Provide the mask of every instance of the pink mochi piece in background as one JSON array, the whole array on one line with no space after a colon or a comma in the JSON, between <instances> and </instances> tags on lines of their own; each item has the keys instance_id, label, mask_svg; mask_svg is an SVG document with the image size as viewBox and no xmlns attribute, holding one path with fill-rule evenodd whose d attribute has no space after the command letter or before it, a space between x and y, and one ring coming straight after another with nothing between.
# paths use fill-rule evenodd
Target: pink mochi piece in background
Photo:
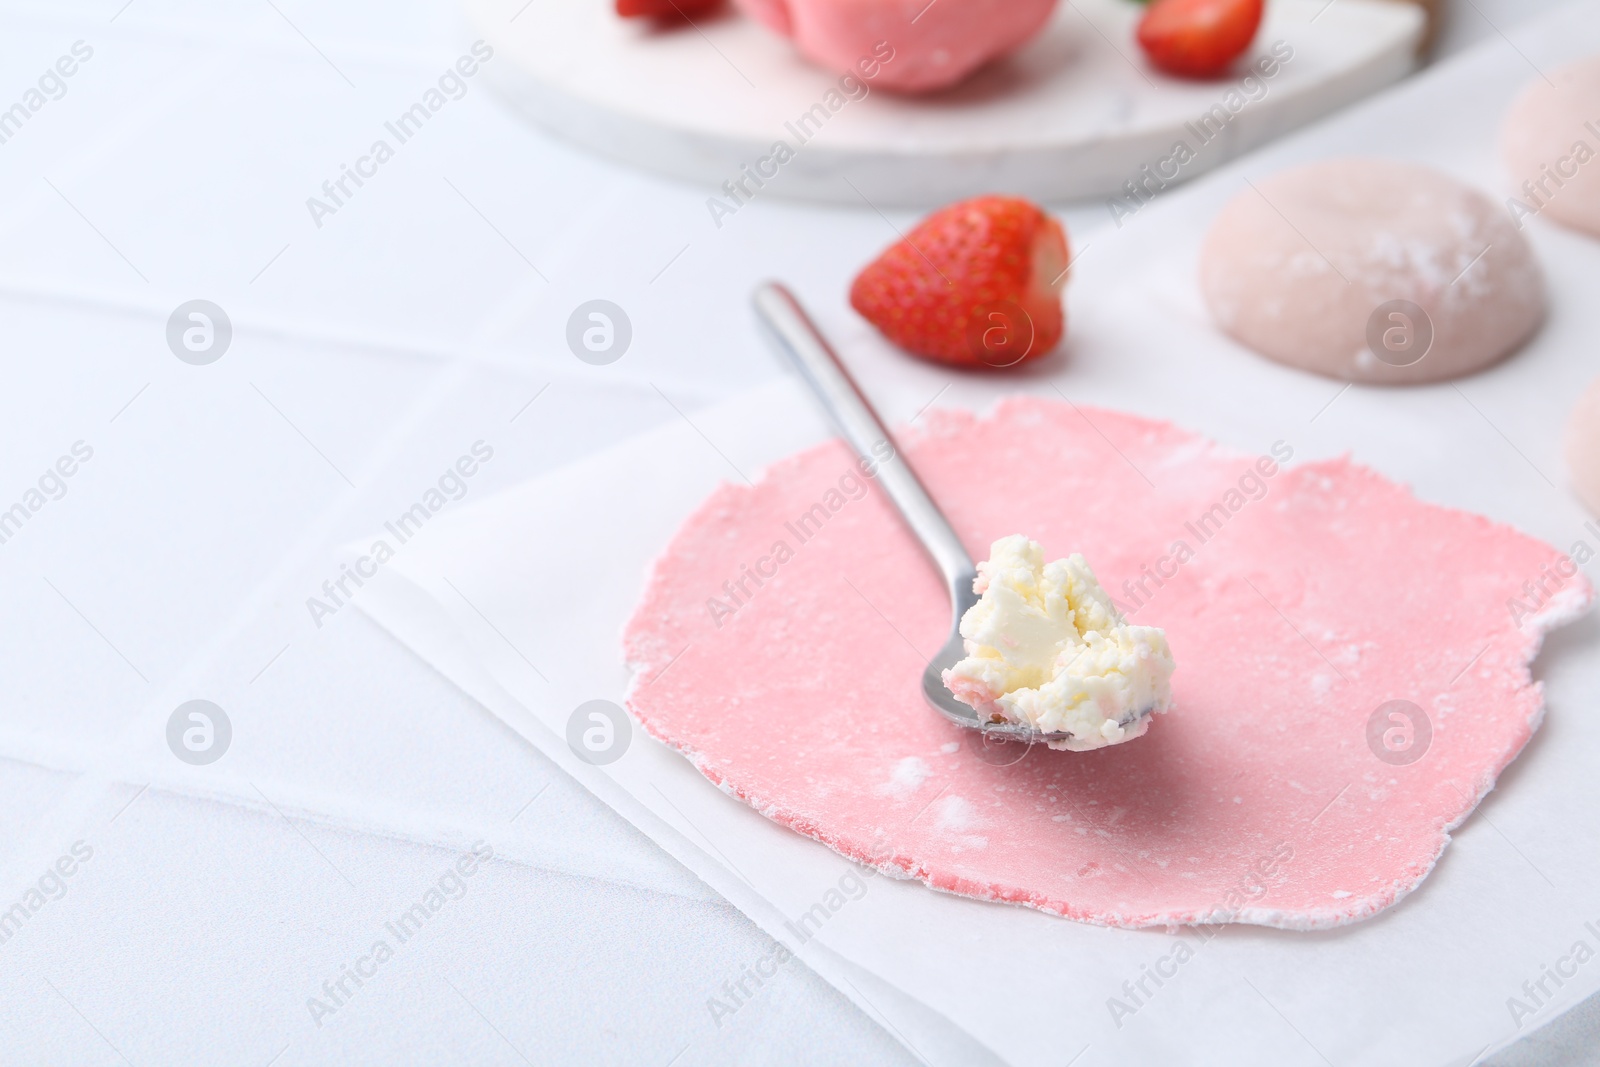
<instances>
[{"instance_id":1,"label":"pink mochi piece in background","mask_svg":"<svg viewBox=\"0 0 1600 1067\"><path fill-rule=\"evenodd\" d=\"M874 86L907 93L929 92L954 85L986 63L1018 49L1042 29L1057 6L1054 0L759 0L735 0L746 14L778 33L792 38L802 55L822 67L863 76Z\"/></svg>"}]
</instances>

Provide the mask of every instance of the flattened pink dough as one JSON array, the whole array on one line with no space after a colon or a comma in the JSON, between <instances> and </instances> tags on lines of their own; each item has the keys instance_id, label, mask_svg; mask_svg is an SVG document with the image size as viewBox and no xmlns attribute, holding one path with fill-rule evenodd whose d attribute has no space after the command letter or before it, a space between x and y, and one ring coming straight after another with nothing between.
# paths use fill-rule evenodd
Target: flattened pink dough
<instances>
[{"instance_id":1,"label":"flattened pink dough","mask_svg":"<svg viewBox=\"0 0 1600 1067\"><path fill-rule=\"evenodd\" d=\"M1195 552L1132 616L1166 628L1177 664L1174 706L1139 741L1084 754L1036 749L1004 767L924 705L917 676L949 628L949 609L937 575L877 489L850 500L852 457L835 441L777 463L755 487L720 487L685 524L659 561L625 636L627 658L639 668L628 705L649 732L682 750L708 778L769 817L840 851L954 893L1026 904L1083 921L1130 927L1231 920L1304 930L1362 920L1405 896L1430 870L1458 825L1529 738L1542 716L1542 693L1526 671L1545 630L1577 614L1593 596L1583 577L1574 578L1518 629L1506 603L1559 552L1486 518L1418 503L1407 490L1343 459L1278 470L1259 501L1236 491L1255 461L1162 422L1019 398L981 419L964 412L934 412L902 445L971 550L1018 531L1043 542L1048 559L1083 551L1108 590L1128 605L1125 586L1184 539ZM1378 760L1366 740L1369 716L1396 698L1425 708L1434 736L1422 759L1400 767ZM1243 503L1204 544L1187 525L1218 504ZM792 525L817 504L829 517L803 544ZM723 584L741 581L744 567L766 572L735 605ZM712 597L734 612L713 620Z\"/></svg>"},{"instance_id":2,"label":"flattened pink dough","mask_svg":"<svg viewBox=\"0 0 1600 1067\"><path fill-rule=\"evenodd\" d=\"M924 0L735 0L744 12L774 31L793 38L801 53L817 64L837 71L861 74L876 70L868 79L873 86L911 93L932 91L955 84L987 62L1015 50L1044 28L1058 0L941 0L933 5Z\"/></svg>"}]
</instances>

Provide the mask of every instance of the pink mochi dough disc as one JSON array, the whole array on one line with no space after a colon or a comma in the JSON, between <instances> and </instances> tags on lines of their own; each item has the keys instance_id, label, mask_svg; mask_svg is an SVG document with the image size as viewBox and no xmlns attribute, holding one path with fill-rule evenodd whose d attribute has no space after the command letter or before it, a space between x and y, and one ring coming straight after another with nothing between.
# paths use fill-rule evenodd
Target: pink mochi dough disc
<instances>
[{"instance_id":1,"label":"pink mochi dough disc","mask_svg":"<svg viewBox=\"0 0 1600 1067\"><path fill-rule=\"evenodd\" d=\"M1419 885L1464 819L1541 722L1544 698L1527 670L1546 630L1579 614L1593 593L1576 572L1529 598L1523 583L1559 571L1564 557L1548 545L1484 518L1418 502L1408 490L1344 459L1281 467L1268 457L1243 456L1166 423L1035 399L1009 399L988 417L937 410L901 446L975 554L1002 536L1022 531L1042 542L1050 559L1081 551L1133 621L1166 628L1176 661L1174 704L1140 740L1087 754L984 744L931 711L919 691L919 673L950 627L943 583L886 499L840 442L829 442L774 464L754 486L722 486L685 522L655 566L623 641L636 672L627 705L648 732L683 752L708 779L766 816L847 856L956 894L1027 905L1081 921L1126 927L1236 921L1295 929L1331 927L1377 914Z\"/></svg>"},{"instance_id":2,"label":"pink mochi dough disc","mask_svg":"<svg viewBox=\"0 0 1600 1067\"><path fill-rule=\"evenodd\" d=\"M736 0L737 5L748 15L778 33L791 37L802 56L825 68L862 77L873 86L907 93L925 93L952 86L990 61L1011 53L1031 39L1049 22L1058 0L940 0L932 5L925 0Z\"/></svg>"},{"instance_id":3,"label":"pink mochi dough disc","mask_svg":"<svg viewBox=\"0 0 1600 1067\"><path fill-rule=\"evenodd\" d=\"M1214 322L1236 341L1275 361L1342 380L1397 384L1439 381L1466 375L1509 356L1544 320L1544 282L1532 249L1504 209L1477 191L1428 167L1381 159L1353 158L1324 161L1283 171L1243 189L1218 215L1205 239L1200 256L1200 286ZM1375 320L1380 345L1395 301L1407 301L1422 313L1407 312L1404 328L1432 333L1416 353L1378 359L1373 343Z\"/></svg>"},{"instance_id":4,"label":"pink mochi dough disc","mask_svg":"<svg viewBox=\"0 0 1600 1067\"><path fill-rule=\"evenodd\" d=\"M1512 209L1522 218L1522 210L1543 215L1578 230L1600 237L1600 105L1600 57L1591 57L1560 68L1547 78L1535 77L1508 110L1501 129L1501 152L1514 183Z\"/></svg>"}]
</instances>

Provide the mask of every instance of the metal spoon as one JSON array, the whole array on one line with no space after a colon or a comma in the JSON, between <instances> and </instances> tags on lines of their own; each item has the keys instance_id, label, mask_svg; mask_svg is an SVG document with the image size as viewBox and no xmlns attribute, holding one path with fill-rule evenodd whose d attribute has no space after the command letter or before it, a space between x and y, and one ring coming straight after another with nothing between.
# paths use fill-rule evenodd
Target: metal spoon
<instances>
[{"instance_id":1,"label":"metal spoon","mask_svg":"<svg viewBox=\"0 0 1600 1067\"><path fill-rule=\"evenodd\" d=\"M963 614L979 599L972 586L977 571L968 553L897 446L886 461L873 451L874 446L885 442L894 447L893 439L838 357L789 290L774 282L758 287L752 301L780 350L790 359L849 444L863 458L877 464L877 480L945 578L954 614L949 638L922 673L922 690L929 703L953 724L982 732L986 737L1028 743L1070 740L1070 733L1044 733L1021 723L983 721L975 710L957 699L944 684L942 674L966 654L959 626Z\"/></svg>"}]
</instances>

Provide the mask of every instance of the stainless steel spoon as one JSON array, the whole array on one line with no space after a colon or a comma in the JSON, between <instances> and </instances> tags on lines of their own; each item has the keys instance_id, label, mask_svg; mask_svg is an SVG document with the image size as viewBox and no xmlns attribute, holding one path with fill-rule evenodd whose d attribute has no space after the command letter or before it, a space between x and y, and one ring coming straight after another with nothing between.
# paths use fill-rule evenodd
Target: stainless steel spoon
<instances>
[{"instance_id":1,"label":"stainless steel spoon","mask_svg":"<svg viewBox=\"0 0 1600 1067\"><path fill-rule=\"evenodd\" d=\"M986 737L1027 743L1070 740L1071 734L1042 732L1023 724L984 722L973 708L958 700L943 683L942 674L966 654L958 626L963 615L978 599L972 588L977 571L968 553L897 446L885 461L872 449L885 442L894 447L893 439L838 357L789 290L774 282L759 286L753 297L757 312L780 349L790 359L843 436L860 456L877 464L877 480L945 578L952 606L952 624L949 638L923 671L922 688L927 701L953 724L982 732Z\"/></svg>"}]
</instances>

